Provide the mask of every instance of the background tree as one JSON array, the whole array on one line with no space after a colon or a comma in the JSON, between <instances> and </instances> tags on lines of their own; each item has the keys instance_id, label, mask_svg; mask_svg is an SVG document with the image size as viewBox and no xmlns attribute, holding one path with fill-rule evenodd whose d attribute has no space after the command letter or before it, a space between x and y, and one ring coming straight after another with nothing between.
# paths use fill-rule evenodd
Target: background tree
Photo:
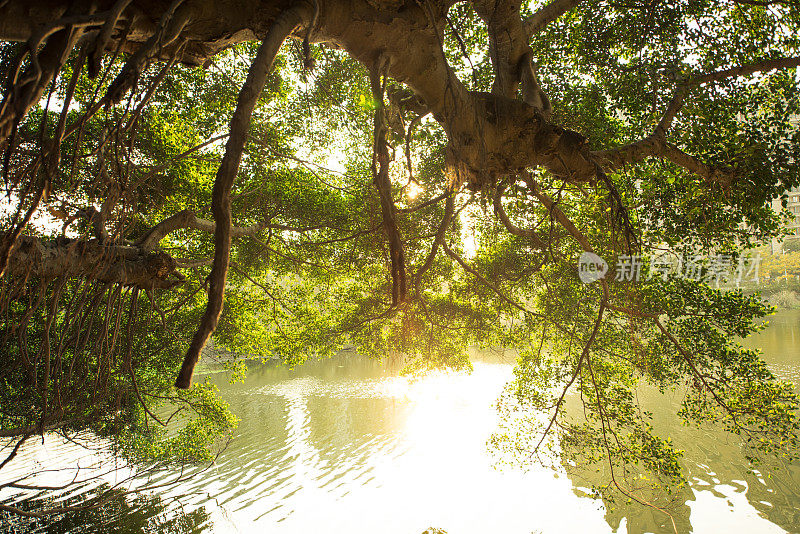
<instances>
[{"instance_id":1,"label":"background tree","mask_svg":"<svg viewBox=\"0 0 800 534\"><path fill-rule=\"evenodd\" d=\"M522 356L503 408L533 416L497 442L534 459L557 439L563 458L608 465L610 481L595 490L604 496L619 492L652 506L629 484L644 468L655 483L680 484L680 455L637 408L635 390L640 381L687 392L679 415L688 423L716 423L741 436L755 460L761 453L795 455L797 399L790 385L776 381L757 355L736 345L769 310L757 299L674 274L630 283L609 277L589 286L580 281L575 263L579 253L596 252L613 266L633 255L666 252L675 257L716 255L737 266L742 250L777 233L780 219L766 204L798 183L798 8L793 2L698 1L674 3L556 0L552 3L341 1L296 2L205 0L85 2L0 0L0 23L6 88L0 111L7 213L0 251L4 344L2 429L20 439L50 427L84 428L119 437L133 456L196 457L234 423L206 388L175 391L169 386L183 356L175 386L186 389L209 335L227 349L300 361L311 353L326 354L351 341L365 354L405 353L418 365L465 365L468 344L515 346ZM151 428L167 426L157 403L182 404L197 412L178 441ZM579 394L583 409L574 413L564 408L568 391ZM46 212L60 224L41 227Z\"/></svg>"}]
</instances>

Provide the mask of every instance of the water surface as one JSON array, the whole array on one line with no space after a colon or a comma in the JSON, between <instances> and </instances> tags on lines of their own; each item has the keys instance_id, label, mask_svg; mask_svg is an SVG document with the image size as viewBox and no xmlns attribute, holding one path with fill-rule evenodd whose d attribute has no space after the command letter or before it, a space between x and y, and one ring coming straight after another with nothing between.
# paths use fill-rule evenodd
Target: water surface
<instances>
[{"instance_id":1,"label":"water surface","mask_svg":"<svg viewBox=\"0 0 800 534\"><path fill-rule=\"evenodd\" d=\"M397 368L343 353L332 360L310 363L293 370L273 365L254 365L244 383L229 385L223 372L210 375L241 421L235 437L213 467L160 494L117 499L109 510L77 514L65 520L28 523L25 531L56 532L132 532L278 533L416 534L433 525L451 534L606 532L672 532L664 515L637 505L612 508L585 495L592 476L571 471L495 469L485 441L498 425L494 403L512 373L512 357L479 358L472 374L437 373L413 382L397 376ZM683 428L672 415L680 398L677 392L664 398L643 390L643 401L655 411L656 426L686 451L685 467L692 485L677 494L671 510L681 532L800 532L800 466L777 463L749 471L739 441L716 430ZM800 349L794 341L800 334L800 312L785 312L771 319L771 327L746 344L762 347L772 369L779 377L800 383ZM23 468L41 470L58 462L75 461L75 447L52 438L21 451ZM22 532L20 524L5 525L6 532ZM80 489L61 496L67 500L89 490ZM175 473L158 473L153 480L166 479ZM82 462L91 462L92 453L84 451Z\"/></svg>"}]
</instances>

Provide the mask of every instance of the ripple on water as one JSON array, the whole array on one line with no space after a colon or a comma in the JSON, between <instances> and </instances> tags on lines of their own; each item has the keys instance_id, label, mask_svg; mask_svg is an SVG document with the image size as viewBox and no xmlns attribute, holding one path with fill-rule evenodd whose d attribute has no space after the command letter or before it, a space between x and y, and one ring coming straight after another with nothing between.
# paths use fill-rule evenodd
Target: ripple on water
<instances>
[{"instance_id":1,"label":"ripple on water","mask_svg":"<svg viewBox=\"0 0 800 534\"><path fill-rule=\"evenodd\" d=\"M433 524L461 533L610 532L608 513L597 502L577 497L572 490L583 483L535 470L527 475L492 471L484 444L497 419L492 404L510 374L510 366L477 364L474 375L435 375L414 383L385 373L378 367L357 363L355 369L328 369L324 363L291 372L267 366L253 369L245 384L220 384L222 394L242 421L232 441L212 468L194 472L186 482L164 494L181 495L186 507L204 505L211 510L218 532L304 533L309 532L396 533L421 532ZM677 399L656 415L673 436L688 442L686 458L694 491L694 504L686 503L683 513L702 516L701 510L718 510L720 504L750 531L769 531L774 525L756 515L798 532L798 470L789 465L770 479L757 472L744 476L744 465L730 461L742 454L738 445L711 431L683 428L668 417ZM27 466L69 461L74 453L52 443L46 458L25 449ZM660 531L661 518L652 519L635 509L625 515L623 529ZM770 363L778 376L789 379L800 379L800 367L785 359ZM155 474L151 480L168 480L172 473ZM59 497L65 500L86 490L80 489ZM736 505L731 513L728 502Z\"/></svg>"}]
</instances>

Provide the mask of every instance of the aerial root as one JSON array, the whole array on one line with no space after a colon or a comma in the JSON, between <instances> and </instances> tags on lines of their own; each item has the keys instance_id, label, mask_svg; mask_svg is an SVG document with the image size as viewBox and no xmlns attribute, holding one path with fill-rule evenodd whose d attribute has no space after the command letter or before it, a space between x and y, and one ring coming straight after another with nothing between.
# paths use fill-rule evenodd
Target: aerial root
<instances>
[{"instance_id":1,"label":"aerial root","mask_svg":"<svg viewBox=\"0 0 800 534\"><path fill-rule=\"evenodd\" d=\"M28 41L26 47L21 50L9 72L9 76L0 108L0 145L6 145L6 151L11 150L13 143L9 143L9 139L21 120L27 113L42 97L46 88L57 75L88 26L104 21L103 14L93 14L77 13L83 6L81 2L74 2L62 19L56 21L36 32ZM27 67L23 70L25 59L29 59Z\"/></svg>"},{"instance_id":2,"label":"aerial root","mask_svg":"<svg viewBox=\"0 0 800 534\"><path fill-rule=\"evenodd\" d=\"M217 173L212 193L212 212L215 222L214 242L215 250L210 279L208 303L200 324L187 351L175 384L176 388L185 389L190 387L194 368L207 341L216 328L223 304L225 284L229 267L232 223L231 215L230 192L239 167L253 111L265 84L275 58L283 42L299 24L310 18L310 5L303 3L285 11L275 19L250 68L247 78L239 93L238 102L231 121L230 132L224 155Z\"/></svg>"},{"instance_id":3,"label":"aerial root","mask_svg":"<svg viewBox=\"0 0 800 534\"><path fill-rule=\"evenodd\" d=\"M28 41L11 66L0 108L0 145L3 149L3 175L6 187L19 186L25 175L33 182L18 191L20 209L11 226L0 238L0 278L6 273L11 251L41 202L47 198L51 182L60 159L61 145L64 138L74 132L75 126L67 130L66 122L70 104L84 63L87 58L89 75L93 77L99 73L100 60L120 21L126 19L125 12L132 0L118 0L109 11L102 13L86 13L87 6L80 2L74 3L64 17L40 29ZM76 58L72 76L68 84L64 102L52 141L47 143L42 154L32 162L29 168L10 183L8 178L11 156L15 148L16 131L21 120L42 97L47 86L52 83L82 37L94 38L90 45L82 47ZM185 0L175 0L160 18L157 31L126 63L120 73L111 83L103 98L93 104L79 123L79 145L83 124L104 105L116 103L135 85L139 75L151 57L176 40L193 15L193 10L181 7ZM30 201L24 216L20 219L22 206L27 197ZM88 28L101 26L95 38ZM135 125L135 117L127 126ZM174 56L167 68L174 65ZM176 53L180 53L183 47L178 47ZM158 79L163 79L163 70Z\"/></svg>"},{"instance_id":4,"label":"aerial root","mask_svg":"<svg viewBox=\"0 0 800 534\"><path fill-rule=\"evenodd\" d=\"M372 167L373 181L379 194L382 214L382 225L389 245L390 265L390 271L392 282L392 306L396 306L403 302L407 299L407 279L405 255L401 236L396 221L397 210L392 195L389 174L390 157L388 149L386 116L383 101L385 89L385 79L381 82L381 75L377 70L373 70L370 75L373 97L378 104L375 112L373 138L374 142Z\"/></svg>"},{"instance_id":5,"label":"aerial root","mask_svg":"<svg viewBox=\"0 0 800 534\"><path fill-rule=\"evenodd\" d=\"M98 36L94 41L88 54L88 74L91 79L95 79L100 71L102 57L109 42L112 36L112 33L124 11L133 0L118 0L111 9L107 18Z\"/></svg>"},{"instance_id":6,"label":"aerial root","mask_svg":"<svg viewBox=\"0 0 800 534\"><path fill-rule=\"evenodd\" d=\"M624 241L625 249L629 255L640 248L639 241L636 232L630 219L629 212L622 199L614 183L599 164L596 164L597 176L608 188L608 201L611 208L612 226L620 230Z\"/></svg>"},{"instance_id":7,"label":"aerial root","mask_svg":"<svg viewBox=\"0 0 800 534\"><path fill-rule=\"evenodd\" d=\"M439 248L444 242L446 232L452 221L455 209L455 191L448 190L445 206L445 212L439 226L429 253L422 267L416 273L414 279L414 285L417 291L419 291L421 279L424 274L433 264Z\"/></svg>"},{"instance_id":8,"label":"aerial root","mask_svg":"<svg viewBox=\"0 0 800 534\"><path fill-rule=\"evenodd\" d=\"M124 96L136 83L141 73L145 68L149 60L154 56L158 55L162 49L175 41L194 15L194 11L190 8L182 5L185 0L175 0L160 18L157 31L140 47L136 51L125 64L116 78L112 81L101 102L105 105L113 105L121 101Z\"/></svg>"}]
</instances>

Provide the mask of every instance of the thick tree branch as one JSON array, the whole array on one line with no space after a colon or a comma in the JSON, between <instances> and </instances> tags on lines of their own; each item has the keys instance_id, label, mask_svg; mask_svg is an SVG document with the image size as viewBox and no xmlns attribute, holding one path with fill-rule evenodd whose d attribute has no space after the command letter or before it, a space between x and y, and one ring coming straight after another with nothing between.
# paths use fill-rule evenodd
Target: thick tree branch
<instances>
[{"instance_id":1,"label":"thick tree branch","mask_svg":"<svg viewBox=\"0 0 800 534\"><path fill-rule=\"evenodd\" d=\"M38 424L14 428L0 429L0 438L11 437L19 437L34 434L43 430L48 431L57 429L73 422L74 421L57 421L57 422L46 424L43 428Z\"/></svg>"},{"instance_id":2,"label":"thick tree branch","mask_svg":"<svg viewBox=\"0 0 800 534\"><path fill-rule=\"evenodd\" d=\"M152 252L136 246L119 245L96 239L84 240L73 240L62 238L51 241L44 241L36 237L28 236L19 236L9 259L7 275L51 279L59 277L77 277L145 289L163 289L172 287L181 282L181 278L175 270L177 266L175 260L170 256L162 252Z\"/></svg>"},{"instance_id":3,"label":"thick tree branch","mask_svg":"<svg viewBox=\"0 0 800 534\"><path fill-rule=\"evenodd\" d=\"M735 178L735 173L733 169L725 167L716 167L708 165L693 156L686 153L671 143L664 142L661 154L664 158L675 164L680 166L701 177L708 183L716 183L724 187L729 187Z\"/></svg>"},{"instance_id":4,"label":"thick tree branch","mask_svg":"<svg viewBox=\"0 0 800 534\"><path fill-rule=\"evenodd\" d=\"M479 6L483 17L493 24L497 64L500 71L495 95L467 90L448 63L442 50L442 35L446 22L443 15L448 5L407 4L399 5L353 0L348 4L320 3L319 25L313 33L313 40L341 47L370 69L385 63L389 75L412 90L443 126L450 140L449 164L463 180L478 188L498 175L517 172L526 167L543 166L565 179L583 181L593 179L595 172L582 136L549 123L532 107L515 99L521 59L530 53L516 0L506 0L497 4L486 0ZM230 0L219 0L202 19L193 18L192 6L163 0L153 4L151 17L160 23L146 25L137 17L125 38L123 50L136 52L108 94L108 101L114 101L136 76L141 58L162 57L167 51L176 52L174 45L153 49L152 43L173 40L178 33L187 42L180 60L199 55L209 57L231 43L263 35L280 14L278 3L258 2L258 9L232 9ZM2 11L11 20L28 20L31 15L21 0L12 0ZM17 38L25 32L0 22L0 37ZM57 12L58 0L43 0L42 13ZM33 25L47 23L38 13L31 21ZM138 8L139 1L135 0L128 9Z\"/></svg>"},{"instance_id":5,"label":"thick tree branch","mask_svg":"<svg viewBox=\"0 0 800 534\"><path fill-rule=\"evenodd\" d=\"M778 69L795 68L800 66L800 57L788 57L784 58L757 61L746 65L711 72L694 76L686 82L686 86L697 86L705 83L721 81L727 78L745 76L761 72L765 72Z\"/></svg>"},{"instance_id":6,"label":"thick tree branch","mask_svg":"<svg viewBox=\"0 0 800 534\"><path fill-rule=\"evenodd\" d=\"M183 210L157 224L135 243L144 250L154 250L167 235L181 229L192 229L212 233L216 232L216 224L212 221L199 218L190 210ZM300 227L288 225L275 224L264 221L260 223L244 227L231 227L230 234L232 239L255 235L268 228L287 231L304 232L324 228L325 224L306 227Z\"/></svg>"},{"instance_id":7,"label":"thick tree branch","mask_svg":"<svg viewBox=\"0 0 800 534\"><path fill-rule=\"evenodd\" d=\"M692 76L678 84L673 97L655 129L651 135L635 142L616 148L592 153L601 161L601 165L607 170L615 170L630 164L634 164L650 157L658 157L666 159L698 175L708 182L729 186L735 177L734 170L711 166L684 152L666 140L666 136L675 118L682 108L688 92L694 87L704 84L718 82L729 78L748 75L777 69L794 68L800 66L800 56L758 61L745 65Z\"/></svg>"},{"instance_id":8,"label":"thick tree branch","mask_svg":"<svg viewBox=\"0 0 800 534\"><path fill-rule=\"evenodd\" d=\"M651 135L645 138L623 146L607 150L594 152L593 154L598 160L602 166L607 171L613 171L628 165L637 163L650 157L660 154L664 143L661 138L655 135Z\"/></svg>"},{"instance_id":9,"label":"thick tree branch","mask_svg":"<svg viewBox=\"0 0 800 534\"><path fill-rule=\"evenodd\" d=\"M522 21L519 14L521 2L517 0L473 0L472 4L478 14L487 25L489 40L490 57L493 65L495 77L493 82L492 93L507 98L514 98L520 81L519 66L523 56L529 51L528 36L524 31Z\"/></svg>"},{"instance_id":10,"label":"thick tree branch","mask_svg":"<svg viewBox=\"0 0 800 534\"><path fill-rule=\"evenodd\" d=\"M170 288L182 281L182 275L175 269L188 267L165 254L155 252L161 240L171 233L183 229L191 229L211 233L215 233L216 225L213 221L198 218L191 210L184 210L158 223L133 245L119 244L109 240L108 235L98 222L99 214L93 207L83 212L94 233L95 239L74 239L60 238L48 240L32 236L20 236L10 252L7 273L14 276L33 276L42 278L77 277L136 287L141 289ZM305 232L325 228L325 224L303 227L263 222L245 227L231 227L231 238L254 236L266 228L295 232Z\"/></svg>"},{"instance_id":11,"label":"thick tree branch","mask_svg":"<svg viewBox=\"0 0 800 534\"><path fill-rule=\"evenodd\" d=\"M611 171L619 169L631 164L635 164L651 157L658 157L669 161L699 176L709 183L716 183L725 187L730 186L735 178L735 173L733 169L721 167L714 167L706 164L655 134L636 142L614 149L596 152L595 155L604 169Z\"/></svg>"},{"instance_id":12,"label":"thick tree branch","mask_svg":"<svg viewBox=\"0 0 800 534\"><path fill-rule=\"evenodd\" d=\"M679 86L676 90L673 97L655 129L653 135L659 137L665 137L667 132L671 127L673 121L683 106L685 96L686 96L687 87L683 86Z\"/></svg>"}]
</instances>

